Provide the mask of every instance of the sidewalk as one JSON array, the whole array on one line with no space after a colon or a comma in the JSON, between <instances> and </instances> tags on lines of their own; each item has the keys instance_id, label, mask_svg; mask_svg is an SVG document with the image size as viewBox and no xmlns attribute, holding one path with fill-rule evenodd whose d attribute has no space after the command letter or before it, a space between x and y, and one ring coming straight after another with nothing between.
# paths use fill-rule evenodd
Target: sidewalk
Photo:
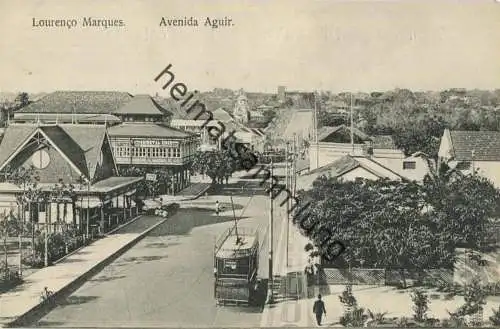
<instances>
[{"instance_id":1,"label":"sidewalk","mask_svg":"<svg viewBox=\"0 0 500 329\"><path fill-rule=\"evenodd\" d=\"M102 239L98 240L66 257L55 265L41 269L31 275L24 278L25 282L12 290L0 295L0 326L6 326L10 324L21 325L32 317L44 311L44 305L40 305L40 296L45 286L53 292L55 298L71 292L74 288L99 271L122 252L126 250L152 230L167 220L154 217L139 217L129 222Z\"/></svg>"},{"instance_id":2,"label":"sidewalk","mask_svg":"<svg viewBox=\"0 0 500 329\"><path fill-rule=\"evenodd\" d=\"M307 283L302 275L304 272L305 267L308 263L308 255L304 250L305 245L309 242L308 238L304 237L290 219L290 224L288 230L288 265L286 254L286 236L287 226L283 224L283 229L279 233L281 242L278 246L275 259L276 259L276 274L285 277L295 272L301 275L297 277L300 281L300 299L296 300L285 300L272 304L266 305L263 311L261 322L261 327L277 327L292 326L307 327L315 325L315 321L311 314L313 299L307 299ZM289 287L290 291L296 292L292 288L293 282Z\"/></svg>"}]
</instances>

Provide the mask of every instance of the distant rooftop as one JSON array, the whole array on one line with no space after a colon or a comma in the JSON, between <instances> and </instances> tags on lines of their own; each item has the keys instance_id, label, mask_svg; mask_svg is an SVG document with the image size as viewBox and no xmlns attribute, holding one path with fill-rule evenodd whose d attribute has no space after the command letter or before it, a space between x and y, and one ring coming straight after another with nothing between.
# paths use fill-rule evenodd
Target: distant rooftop
<instances>
[{"instance_id":1,"label":"distant rooftop","mask_svg":"<svg viewBox=\"0 0 500 329\"><path fill-rule=\"evenodd\" d=\"M129 93L112 91L57 91L47 95L19 110L18 113L92 113L107 114L115 112L133 98Z\"/></svg>"}]
</instances>

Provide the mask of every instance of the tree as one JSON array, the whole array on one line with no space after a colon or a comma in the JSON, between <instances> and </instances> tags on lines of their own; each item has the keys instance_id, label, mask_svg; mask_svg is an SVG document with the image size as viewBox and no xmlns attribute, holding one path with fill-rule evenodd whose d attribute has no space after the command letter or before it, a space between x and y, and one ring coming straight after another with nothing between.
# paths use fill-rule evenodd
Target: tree
<instances>
[{"instance_id":1,"label":"tree","mask_svg":"<svg viewBox=\"0 0 500 329\"><path fill-rule=\"evenodd\" d=\"M340 241L346 245L346 251L334 260L333 265L340 267L349 266L359 266L392 269L399 269L403 279L403 285L406 287L405 270L419 271L426 268L452 266L454 241L447 235L435 229L433 214L425 211L427 207L424 191L418 184L410 182L393 182L385 180L373 181L362 179L351 182L345 182L323 176L314 181L312 190L298 194L303 209L306 202L311 202L306 210L297 213L293 220L314 243L320 253L326 258L333 258L331 244L324 241Z\"/></svg>"},{"instance_id":2,"label":"tree","mask_svg":"<svg viewBox=\"0 0 500 329\"><path fill-rule=\"evenodd\" d=\"M485 247L490 223L499 213L500 194L493 184L485 178L477 175L460 175L450 176L454 171L447 169L441 169L440 179L425 177L423 187L425 191L426 199L434 215L433 225L441 232L446 232L457 244L471 248L478 249ZM446 164L440 168L446 168Z\"/></svg>"},{"instance_id":3,"label":"tree","mask_svg":"<svg viewBox=\"0 0 500 329\"><path fill-rule=\"evenodd\" d=\"M218 150L214 151L205 151L207 152L200 151L196 152L193 159L191 170L196 173L209 176L212 180L213 183L223 183L223 179L228 179L238 168L238 159L235 158L237 154L231 154L229 150Z\"/></svg>"},{"instance_id":4,"label":"tree","mask_svg":"<svg viewBox=\"0 0 500 329\"><path fill-rule=\"evenodd\" d=\"M6 272L8 272L8 247L7 240L9 237L17 235L20 229L19 225L19 221L14 215L13 211L4 211L4 213L0 215L0 235L3 241L4 257L4 263Z\"/></svg>"},{"instance_id":5,"label":"tree","mask_svg":"<svg viewBox=\"0 0 500 329\"><path fill-rule=\"evenodd\" d=\"M17 95L15 100L16 108L17 109L19 109L29 104L30 102L28 93L24 92L22 92Z\"/></svg>"}]
</instances>

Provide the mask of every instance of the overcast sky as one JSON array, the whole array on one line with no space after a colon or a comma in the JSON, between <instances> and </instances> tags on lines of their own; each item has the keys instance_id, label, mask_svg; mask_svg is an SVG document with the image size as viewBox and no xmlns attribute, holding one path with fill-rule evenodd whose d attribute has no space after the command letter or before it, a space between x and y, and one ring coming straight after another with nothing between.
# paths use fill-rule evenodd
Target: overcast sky
<instances>
[{"instance_id":1,"label":"overcast sky","mask_svg":"<svg viewBox=\"0 0 500 329\"><path fill-rule=\"evenodd\" d=\"M294 90L368 91L407 88L415 90L439 90L454 87L491 89L500 88L500 1L436 1L432 2L386 1L238 1L136 0L109 1L29 1L1 0L0 8L0 91L105 90L120 90L135 93L162 93L160 84L153 82L154 77L171 62L177 81L186 83L190 90L210 90L215 87L275 92L278 84ZM124 20L126 27L102 29L80 27L82 18L87 16ZM79 28L33 28L32 19L78 19ZM186 16L198 18L199 27L160 27L161 18L182 18ZM211 29L202 25L206 17L231 17L235 25L229 28Z\"/></svg>"}]
</instances>

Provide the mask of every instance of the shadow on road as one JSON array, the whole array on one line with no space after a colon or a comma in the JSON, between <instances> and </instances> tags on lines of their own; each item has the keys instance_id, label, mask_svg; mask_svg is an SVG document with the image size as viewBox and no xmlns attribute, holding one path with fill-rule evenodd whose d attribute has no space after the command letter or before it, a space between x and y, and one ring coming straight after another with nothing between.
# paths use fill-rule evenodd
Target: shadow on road
<instances>
[{"instance_id":1,"label":"shadow on road","mask_svg":"<svg viewBox=\"0 0 500 329\"><path fill-rule=\"evenodd\" d=\"M120 276L112 276L108 277L104 276L100 277L97 277L94 279L89 280L89 282L107 282L120 279L126 278L126 276L122 275Z\"/></svg>"},{"instance_id":2,"label":"shadow on road","mask_svg":"<svg viewBox=\"0 0 500 329\"><path fill-rule=\"evenodd\" d=\"M233 183L227 184L217 185L211 188L210 193L211 195L230 196L230 195L235 196L265 195L266 194L264 190L263 186L260 186L261 180L256 180L254 181L240 181Z\"/></svg>"},{"instance_id":3,"label":"shadow on road","mask_svg":"<svg viewBox=\"0 0 500 329\"><path fill-rule=\"evenodd\" d=\"M176 242L156 242L154 243L150 243L145 245L146 248L166 248L178 245L180 245L180 243Z\"/></svg>"},{"instance_id":4,"label":"shadow on road","mask_svg":"<svg viewBox=\"0 0 500 329\"><path fill-rule=\"evenodd\" d=\"M61 307L73 305L80 305L86 303L91 302L97 299L99 297L95 296L70 296L65 299L61 301L58 302L58 306Z\"/></svg>"},{"instance_id":5,"label":"shadow on road","mask_svg":"<svg viewBox=\"0 0 500 329\"><path fill-rule=\"evenodd\" d=\"M204 209L193 208L195 209L180 209L177 214L163 224L159 226L149 233L148 236L153 237L172 235L185 235L190 233L193 228L208 225L222 223L235 220L233 216L228 216L216 215L213 210L208 211ZM248 217L243 217L240 219L244 219Z\"/></svg>"},{"instance_id":6,"label":"shadow on road","mask_svg":"<svg viewBox=\"0 0 500 329\"><path fill-rule=\"evenodd\" d=\"M40 321L33 327L60 327L65 325L66 323L62 321Z\"/></svg>"},{"instance_id":7,"label":"shadow on road","mask_svg":"<svg viewBox=\"0 0 500 329\"><path fill-rule=\"evenodd\" d=\"M153 261L157 261L168 258L168 257L164 255L162 256L149 256L131 257L127 257L119 260L114 263L117 266L121 266L126 265L132 263L138 264Z\"/></svg>"}]
</instances>

